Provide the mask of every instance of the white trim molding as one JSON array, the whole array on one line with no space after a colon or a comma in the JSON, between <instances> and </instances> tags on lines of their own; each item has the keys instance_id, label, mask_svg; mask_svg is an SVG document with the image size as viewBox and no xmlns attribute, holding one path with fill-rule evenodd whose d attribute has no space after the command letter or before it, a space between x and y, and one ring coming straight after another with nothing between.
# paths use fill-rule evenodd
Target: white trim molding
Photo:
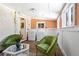
<instances>
[{"instance_id":1,"label":"white trim molding","mask_svg":"<svg viewBox=\"0 0 79 59\"><path fill-rule=\"evenodd\" d=\"M40 23L44 23L44 29L46 25L46 22L37 22L36 24L36 28L38 28L38 24Z\"/></svg>"}]
</instances>

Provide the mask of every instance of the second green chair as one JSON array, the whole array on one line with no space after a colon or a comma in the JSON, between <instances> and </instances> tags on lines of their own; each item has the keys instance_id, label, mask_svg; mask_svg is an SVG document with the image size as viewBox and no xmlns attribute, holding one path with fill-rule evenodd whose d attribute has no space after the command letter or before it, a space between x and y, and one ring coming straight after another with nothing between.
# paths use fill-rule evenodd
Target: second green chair
<instances>
[{"instance_id":1,"label":"second green chair","mask_svg":"<svg viewBox=\"0 0 79 59\"><path fill-rule=\"evenodd\" d=\"M37 50L38 50L42 53L46 55L50 55L48 56L52 55L55 55L56 50L55 52L57 45L57 36L46 36L38 42L37 43Z\"/></svg>"}]
</instances>

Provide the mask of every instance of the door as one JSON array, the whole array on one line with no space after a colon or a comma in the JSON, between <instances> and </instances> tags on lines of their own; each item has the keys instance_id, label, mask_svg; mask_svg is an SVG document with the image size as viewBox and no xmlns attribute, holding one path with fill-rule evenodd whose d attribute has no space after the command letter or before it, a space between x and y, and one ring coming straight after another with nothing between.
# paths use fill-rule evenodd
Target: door
<instances>
[{"instance_id":1,"label":"door","mask_svg":"<svg viewBox=\"0 0 79 59\"><path fill-rule=\"evenodd\" d=\"M26 20L25 19L21 17L20 20L20 33L23 37L22 36L22 41L26 40Z\"/></svg>"}]
</instances>

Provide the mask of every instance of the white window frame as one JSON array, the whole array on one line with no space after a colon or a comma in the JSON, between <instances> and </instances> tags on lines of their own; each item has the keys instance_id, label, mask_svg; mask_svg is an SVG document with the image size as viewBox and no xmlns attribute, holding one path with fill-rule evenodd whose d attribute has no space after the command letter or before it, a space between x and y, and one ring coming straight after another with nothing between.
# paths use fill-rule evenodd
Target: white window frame
<instances>
[{"instance_id":1,"label":"white window frame","mask_svg":"<svg viewBox=\"0 0 79 59\"><path fill-rule=\"evenodd\" d=\"M74 3L72 4L67 4L64 9L63 8L62 14L63 18L62 16L62 21L65 21L62 23L62 27L72 27L75 26L75 4ZM73 6L73 21L71 25L71 11L70 11ZM67 18L69 18L68 23L69 23L68 26L66 24L67 20L66 19L66 14L67 12L69 17Z\"/></svg>"},{"instance_id":2,"label":"white window frame","mask_svg":"<svg viewBox=\"0 0 79 59\"><path fill-rule=\"evenodd\" d=\"M36 28L38 28L38 24L40 23L44 23L44 29L46 25L46 22L37 22L36 24Z\"/></svg>"},{"instance_id":3,"label":"white window frame","mask_svg":"<svg viewBox=\"0 0 79 59\"><path fill-rule=\"evenodd\" d=\"M69 20L69 26L66 27L70 27L75 26L75 4L71 4L68 9L69 13L68 12ZM71 8L73 8L73 22L71 26L71 23ZM69 10L70 10L70 11L69 12Z\"/></svg>"}]
</instances>

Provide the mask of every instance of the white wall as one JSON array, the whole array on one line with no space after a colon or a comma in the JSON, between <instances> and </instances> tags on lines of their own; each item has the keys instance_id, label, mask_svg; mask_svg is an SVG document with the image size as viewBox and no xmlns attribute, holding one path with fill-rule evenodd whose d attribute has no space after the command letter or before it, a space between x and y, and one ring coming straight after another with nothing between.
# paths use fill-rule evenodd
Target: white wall
<instances>
[{"instance_id":1,"label":"white wall","mask_svg":"<svg viewBox=\"0 0 79 59\"><path fill-rule=\"evenodd\" d=\"M20 16L16 11L16 22L15 26L16 32L17 33L19 34L20 32Z\"/></svg>"},{"instance_id":2,"label":"white wall","mask_svg":"<svg viewBox=\"0 0 79 59\"><path fill-rule=\"evenodd\" d=\"M36 41L35 40L36 37L38 42L39 41L45 36L50 35L53 35L51 36L55 35L54 36L58 34L57 33L56 29L48 28L50 29L46 28L44 29L32 29L28 31L28 40Z\"/></svg>"},{"instance_id":3,"label":"white wall","mask_svg":"<svg viewBox=\"0 0 79 59\"><path fill-rule=\"evenodd\" d=\"M35 41L36 31L37 33L36 29L31 29L29 30L28 31L28 40Z\"/></svg>"},{"instance_id":4,"label":"white wall","mask_svg":"<svg viewBox=\"0 0 79 59\"><path fill-rule=\"evenodd\" d=\"M57 28L60 28L60 15L57 20Z\"/></svg>"},{"instance_id":5,"label":"white wall","mask_svg":"<svg viewBox=\"0 0 79 59\"><path fill-rule=\"evenodd\" d=\"M14 33L15 33L14 20L13 14L12 10L7 7L6 7L2 5L0 5L0 41L4 39L5 37Z\"/></svg>"},{"instance_id":6,"label":"white wall","mask_svg":"<svg viewBox=\"0 0 79 59\"><path fill-rule=\"evenodd\" d=\"M58 29L57 33L58 32L59 33L58 38L58 44L63 54L66 55L66 54L63 48L63 34L62 29Z\"/></svg>"},{"instance_id":7,"label":"white wall","mask_svg":"<svg viewBox=\"0 0 79 59\"><path fill-rule=\"evenodd\" d=\"M59 33L62 34L61 37L62 38L59 38L58 42L61 49L64 54L64 55L73 56L79 56L79 26L78 28L76 27L73 27L69 28L65 28L61 30L63 31Z\"/></svg>"},{"instance_id":8,"label":"white wall","mask_svg":"<svg viewBox=\"0 0 79 59\"><path fill-rule=\"evenodd\" d=\"M26 24L27 30L30 30L31 28L31 17L27 15L26 17L27 19L26 20Z\"/></svg>"},{"instance_id":9,"label":"white wall","mask_svg":"<svg viewBox=\"0 0 79 59\"><path fill-rule=\"evenodd\" d=\"M67 12L63 12L61 16L62 18L62 28L65 27L66 27L66 14L65 13Z\"/></svg>"}]
</instances>

